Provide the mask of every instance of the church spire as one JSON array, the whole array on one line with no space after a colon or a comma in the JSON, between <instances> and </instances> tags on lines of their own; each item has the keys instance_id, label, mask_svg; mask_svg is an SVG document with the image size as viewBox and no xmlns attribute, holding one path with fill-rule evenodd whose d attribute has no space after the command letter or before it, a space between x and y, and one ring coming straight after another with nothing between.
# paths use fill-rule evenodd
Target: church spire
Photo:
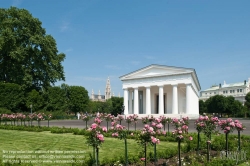
<instances>
[{"instance_id":1,"label":"church spire","mask_svg":"<svg viewBox=\"0 0 250 166\"><path fill-rule=\"evenodd\" d=\"M110 98L111 98L111 89L109 76L106 83L105 96L105 98L106 100Z\"/></svg>"},{"instance_id":2,"label":"church spire","mask_svg":"<svg viewBox=\"0 0 250 166\"><path fill-rule=\"evenodd\" d=\"M92 88L92 90L91 99L94 100L94 92Z\"/></svg>"},{"instance_id":3,"label":"church spire","mask_svg":"<svg viewBox=\"0 0 250 166\"><path fill-rule=\"evenodd\" d=\"M98 96L99 101L101 98L101 93L99 89Z\"/></svg>"}]
</instances>

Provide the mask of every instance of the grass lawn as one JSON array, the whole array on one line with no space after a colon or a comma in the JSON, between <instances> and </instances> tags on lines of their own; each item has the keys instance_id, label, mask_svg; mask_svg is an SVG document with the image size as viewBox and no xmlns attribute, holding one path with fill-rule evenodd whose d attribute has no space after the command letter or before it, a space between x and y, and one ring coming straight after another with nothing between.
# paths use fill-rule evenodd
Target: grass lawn
<instances>
[{"instance_id":1,"label":"grass lawn","mask_svg":"<svg viewBox=\"0 0 250 166\"><path fill-rule=\"evenodd\" d=\"M3 150L6 151L57 151L55 150L62 151L84 151L83 155L87 157L89 156L88 153L92 153L93 151L92 147L87 146L86 142L86 138L84 136L69 134L53 134L49 132L29 132L25 131L5 130L0 130L0 156L3 160ZM102 145L100 149L100 161L105 160L109 158L115 158L113 157L124 155L124 141L113 138L105 138L105 142ZM135 140L128 140L128 150L129 156L133 156L137 155L142 150ZM169 147L177 147L177 143L162 142L158 145L157 150L158 151L164 150ZM153 151L153 147L149 145L148 151ZM47 154L48 153L42 153L38 155Z\"/></svg>"}]
</instances>

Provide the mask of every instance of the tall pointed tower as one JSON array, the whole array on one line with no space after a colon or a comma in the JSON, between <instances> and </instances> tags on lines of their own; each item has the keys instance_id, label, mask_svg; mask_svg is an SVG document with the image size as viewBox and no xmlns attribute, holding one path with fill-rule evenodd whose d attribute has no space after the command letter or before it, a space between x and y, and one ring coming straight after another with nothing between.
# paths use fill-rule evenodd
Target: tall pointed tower
<instances>
[{"instance_id":1,"label":"tall pointed tower","mask_svg":"<svg viewBox=\"0 0 250 166\"><path fill-rule=\"evenodd\" d=\"M111 98L111 89L109 77L108 77L106 85L105 94L105 98L106 100Z\"/></svg>"},{"instance_id":2,"label":"tall pointed tower","mask_svg":"<svg viewBox=\"0 0 250 166\"><path fill-rule=\"evenodd\" d=\"M91 99L94 100L94 92L92 88L92 90Z\"/></svg>"}]
</instances>

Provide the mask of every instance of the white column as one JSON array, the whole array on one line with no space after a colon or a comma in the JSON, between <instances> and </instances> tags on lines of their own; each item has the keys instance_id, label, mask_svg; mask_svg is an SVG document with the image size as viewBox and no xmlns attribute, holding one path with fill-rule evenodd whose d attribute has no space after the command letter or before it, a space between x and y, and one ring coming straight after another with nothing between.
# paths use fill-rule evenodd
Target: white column
<instances>
[{"instance_id":1,"label":"white column","mask_svg":"<svg viewBox=\"0 0 250 166\"><path fill-rule=\"evenodd\" d=\"M192 96L191 92L192 94L191 84L186 84L186 114L190 114L192 110L191 111L192 107L191 109L192 103L191 102L192 98L191 94Z\"/></svg>"},{"instance_id":2,"label":"white column","mask_svg":"<svg viewBox=\"0 0 250 166\"><path fill-rule=\"evenodd\" d=\"M159 113L160 115L164 114L164 100L163 102L164 96L163 89L163 85L159 86Z\"/></svg>"},{"instance_id":3,"label":"white column","mask_svg":"<svg viewBox=\"0 0 250 166\"><path fill-rule=\"evenodd\" d=\"M178 84L171 85L173 86L173 92L172 107L172 114L178 114L178 92L177 88Z\"/></svg>"},{"instance_id":4,"label":"white column","mask_svg":"<svg viewBox=\"0 0 250 166\"><path fill-rule=\"evenodd\" d=\"M150 90L150 86L146 87L146 113L147 115L151 114L151 96L150 92L151 94Z\"/></svg>"},{"instance_id":5,"label":"white column","mask_svg":"<svg viewBox=\"0 0 250 166\"><path fill-rule=\"evenodd\" d=\"M127 115L128 113L128 90L126 89L124 89L124 115Z\"/></svg>"},{"instance_id":6,"label":"white column","mask_svg":"<svg viewBox=\"0 0 250 166\"><path fill-rule=\"evenodd\" d=\"M132 102L132 90L129 90L129 114L132 114L133 112L132 105L133 107Z\"/></svg>"},{"instance_id":7,"label":"white column","mask_svg":"<svg viewBox=\"0 0 250 166\"><path fill-rule=\"evenodd\" d=\"M138 106L139 102L138 104L139 100L138 102L138 87L137 87L135 88L134 89L134 114L138 114L139 113L138 110L139 107Z\"/></svg>"}]
</instances>

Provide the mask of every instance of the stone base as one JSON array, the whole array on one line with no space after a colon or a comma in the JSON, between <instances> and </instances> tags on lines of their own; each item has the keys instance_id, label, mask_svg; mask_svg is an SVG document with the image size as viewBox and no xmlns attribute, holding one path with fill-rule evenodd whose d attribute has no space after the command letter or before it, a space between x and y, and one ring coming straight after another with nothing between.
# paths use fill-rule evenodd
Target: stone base
<instances>
[{"instance_id":1,"label":"stone base","mask_svg":"<svg viewBox=\"0 0 250 166\"><path fill-rule=\"evenodd\" d=\"M198 119L200 115L198 114L148 114L150 115L144 114L137 114L139 119L143 118L144 117L150 117L152 116L156 118L160 118L159 117L164 115L166 117L181 119L183 117L189 117L189 119L194 119L194 120ZM132 114L128 114L126 115L122 115L126 117L125 118L128 116L134 115Z\"/></svg>"}]
</instances>

